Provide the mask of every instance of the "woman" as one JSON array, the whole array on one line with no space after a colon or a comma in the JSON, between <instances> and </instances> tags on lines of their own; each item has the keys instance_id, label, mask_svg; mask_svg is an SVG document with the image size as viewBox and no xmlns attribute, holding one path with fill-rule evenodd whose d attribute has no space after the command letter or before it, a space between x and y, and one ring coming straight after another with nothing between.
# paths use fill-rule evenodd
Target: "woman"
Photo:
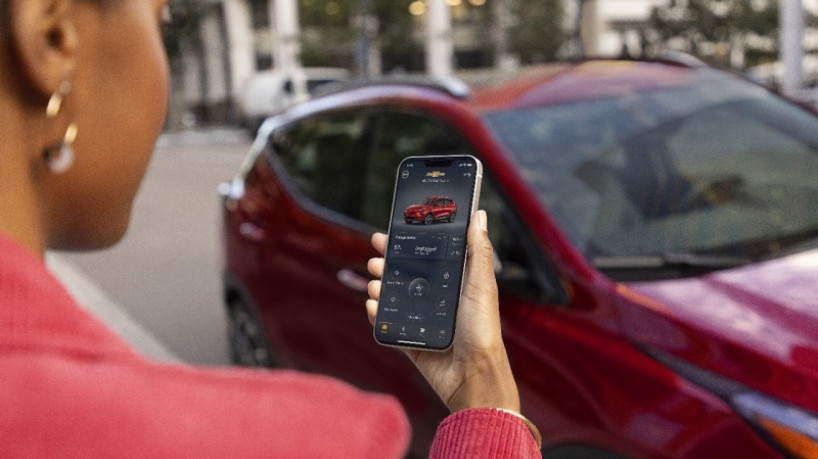
<instances>
[{"instance_id":1,"label":"woman","mask_svg":"<svg viewBox=\"0 0 818 459\"><path fill-rule=\"evenodd\" d=\"M0 311L0 457L102 456L369 457L402 457L411 436L405 415L392 397L364 393L333 379L286 371L266 372L232 369L198 369L158 364L144 359L77 306L45 268L42 259L46 248L81 250L104 248L117 242L127 229L133 201L164 119L168 92L167 65L159 32L168 0L0 0ZM540 457L533 429L519 413L519 398L501 339L496 289L491 264L492 250L485 233L485 213L477 213L469 235L467 279L454 347L447 353L406 352L453 413L440 426L431 453L439 457L520 456ZM367 312L373 321L379 281L371 282ZM383 259L372 259L369 270L376 276L382 275ZM372 242L382 254L386 236L377 233Z\"/></svg>"}]
</instances>

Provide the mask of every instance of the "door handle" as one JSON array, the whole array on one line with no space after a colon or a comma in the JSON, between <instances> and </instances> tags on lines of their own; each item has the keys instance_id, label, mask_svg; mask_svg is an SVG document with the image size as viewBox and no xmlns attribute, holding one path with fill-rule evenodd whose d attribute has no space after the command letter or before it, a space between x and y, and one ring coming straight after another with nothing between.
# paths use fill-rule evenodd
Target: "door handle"
<instances>
[{"instance_id":1,"label":"door handle","mask_svg":"<svg viewBox=\"0 0 818 459\"><path fill-rule=\"evenodd\" d=\"M251 222L242 222L239 226L238 230L240 235L246 239L255 242L259 242L263 241L266 237L266 232L263 228L256 224Z\"/></svg>"},{"instance_id":2,"label":"door handle","mask_svg":"<svg viewBox=\"0 0 818 459\"><path fill-rule=\"evenodd\" d=\"M341 284L350 289L357 292L363 293L367 292L367 290L369 279L349 269L343 269L337 272L337 278Z\"/></svg>"}]
</instances>

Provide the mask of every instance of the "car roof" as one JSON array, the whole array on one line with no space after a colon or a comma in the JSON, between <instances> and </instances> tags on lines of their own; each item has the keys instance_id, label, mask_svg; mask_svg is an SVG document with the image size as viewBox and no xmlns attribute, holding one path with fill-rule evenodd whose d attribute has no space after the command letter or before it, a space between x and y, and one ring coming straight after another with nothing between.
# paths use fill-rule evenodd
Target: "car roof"
<instances>
[{"instance_id":1,"label":"car roof","mask_svg":"<svg viewBox=\"0 0 818 459\"><path fill-rule=\"evenodd\" d=\"M388 76L374 79L345 81L335 85L324 85L326 89L313 96L311 103L296 105L275 122L259 132L269 134L275 125L325 110L358 105L406 103L411 105L421 101L425 104L455 102L476 114L495 111L572 103L604 98L614 98L658 89L688 85L708 75L720 75L724 78L730 78L730 74L718 71L709 67L673 59L635 60L593 58L566 62L557 62L524 68L502 77L474 82L470 85L456 78L434 78L419 76Z\"/></svg>"},{"instance_id":2,"label":"car roof","mask_svg":"<svg viewBox=\"0 0 818 459\"><path fill-rule=\"evenodd\" d=\"M650 61L632 60L594 59L571 62L545 64L520 71L513 79L492 86L474 89L470 104L479 112L570 103L593 99L624 96L661 88L677 86L687 83L699 73L699 69L674 61Z\"/></svg>"},{"instance_id":3,"label":"car roof","mask_svg":"<svg viewBox=\"0 0 818 459\"><path fill-rule=\"evenodd\" d=\"M313 98L324 97L340 93L345 93L359 89L379 87L411 87L433 91L457 99L467 100L471 95L469 86L461 80L455 77L432 77L421 75L386 75L380 77L340 81L333 84L323 85Z\"/></svg>"}]
</instances>

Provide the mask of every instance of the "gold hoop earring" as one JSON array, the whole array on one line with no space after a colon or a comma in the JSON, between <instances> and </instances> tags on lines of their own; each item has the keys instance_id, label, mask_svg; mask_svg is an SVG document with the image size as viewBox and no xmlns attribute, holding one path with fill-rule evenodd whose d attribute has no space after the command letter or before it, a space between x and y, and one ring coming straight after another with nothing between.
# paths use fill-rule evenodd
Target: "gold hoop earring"
<instances>
[{"instance_id":1,"label":"gold hoop earring","mask_svg":"<svg viewBox=\"0 0 818 459\"><path fill-rule=\"evenodd\" d=\"M71 84L69 81L65 81L60 84L60 87L52 95L46 108L46 114L48 119L53 119L59 113L63 100L71 92Z\"/></svg>"},{"instance_id":2,"label":"gold hoop earring","mask_svg":"<svg viewBox=\"0 0 818 459\"><path fill-rule=\"evenodd\" d=\"M43 160L50 171L55 174L62 174L69 170L73 164L75 156L73 144L78 134L78 127L73 121L68 127L60 143L47 147L43 154ZM48 120L52 120L59 114L64 98L70 93L71 87L71 83L65 80L50 98L46 108L46 116Z\"/></svg>"}]
</instances>

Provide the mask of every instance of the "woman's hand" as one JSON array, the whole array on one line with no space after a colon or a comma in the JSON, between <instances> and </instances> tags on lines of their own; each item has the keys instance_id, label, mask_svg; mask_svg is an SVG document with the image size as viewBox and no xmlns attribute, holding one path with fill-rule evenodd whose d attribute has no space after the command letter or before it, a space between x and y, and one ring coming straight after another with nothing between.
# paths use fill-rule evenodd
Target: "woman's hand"
<instances>
[{"instance_id":1,"label":"woman's hand","mask_svg":"<svg viewBox=\"0 0 818 459\"><path fill-rule=\"evenodd\" d=\"M467 237L467 258L464 286L456 320L456 331L452 347L444 352L404 350L408 356L452 412L468 408L491 407L520 411L519 396L501 336L497 287L492 264L493 250L486 231L486 212L481 210L474 213ZM370 298L366 304L370 323L374 324L381 287L381 280L372 280L368 289ZM381 279L384 267L384 258L372 258L368 265L369 273ZM386 253L387 235L377 232L372 238L372 244L382 254Z\"/></svg>"}]
</instances>

